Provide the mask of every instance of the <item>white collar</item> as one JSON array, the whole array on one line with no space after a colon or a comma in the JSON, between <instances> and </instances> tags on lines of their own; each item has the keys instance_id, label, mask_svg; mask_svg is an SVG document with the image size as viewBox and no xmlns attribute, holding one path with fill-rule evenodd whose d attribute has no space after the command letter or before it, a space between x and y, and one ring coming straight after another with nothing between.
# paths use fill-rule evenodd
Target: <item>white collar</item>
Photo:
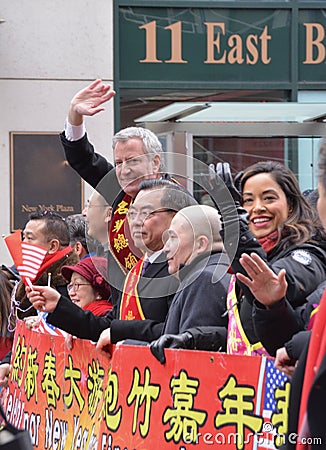
<instances>
[{"instance_id":1,"label":"white collar","mask_svg":"<svg viewBox=\"0 0 326 450\"><path fill-rule=\"evenodd\" d=\"M145 253L144 258L144 260L148 260L151 264L162 254L163 250L163 249L160 250L155 252L149 256L147 253Z\"/></svg>"}]
</instances>

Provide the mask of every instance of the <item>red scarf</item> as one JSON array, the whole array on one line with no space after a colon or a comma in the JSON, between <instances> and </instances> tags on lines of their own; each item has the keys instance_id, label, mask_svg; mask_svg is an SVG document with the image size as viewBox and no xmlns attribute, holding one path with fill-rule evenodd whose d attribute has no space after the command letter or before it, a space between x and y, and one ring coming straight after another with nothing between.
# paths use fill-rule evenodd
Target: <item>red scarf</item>
<instances>
[{"instance_id":1,"label":"red scarf","mask_svg":"<svg viewBox=\"0 0 326 450\"><path fill-rule=\"evenodd\" d=\"M107 300L94 300L94 301L88 304L84 307L83 306L83 310L87 310L92 312L95 316L105 316L108 312L112 310L112 304Z\"/></svg>"},{"instance_id":2,"label":"red scarf","mask_svg":"<svg viewBox=\"0 0 326 450\"><path fill-rule=\"evenodd\" d=\"M270 235L258 239L259 244L260 244L266 253L267 254L271 252L271 251L276 245L278 241L279 234L277 230L275 230L275 231L269 234Z\"/></svg>"},{"instance_id":3,"label":"red scarf","mask_svg":"<svg viewBox=\"0 0 326 450\"><path fill-rule=\"evenodd\" d=\"M53 264L61 259L65 256L72 252L72 247L68 246L52 254L46 254L46 255L42 264L37 274L36 279L37 281L41 275Z\"/></svg>"}]
</instances>

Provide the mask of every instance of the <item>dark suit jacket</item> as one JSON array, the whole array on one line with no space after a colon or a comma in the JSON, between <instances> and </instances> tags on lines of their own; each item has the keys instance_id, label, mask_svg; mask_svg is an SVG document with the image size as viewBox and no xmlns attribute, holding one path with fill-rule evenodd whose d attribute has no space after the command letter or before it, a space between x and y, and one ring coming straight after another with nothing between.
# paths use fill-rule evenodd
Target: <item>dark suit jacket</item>
<instances>
[{"instance_id":1,"label":"dark suit jacket","mask_svg":"<svg viewBox=\"0 0 326 450\"><path fill-rule=\"evenodd\" d=\"M80 139L76 141L68 141L63 131L60 136L61 142L63 146L67 160L72 168L89 184L99 192L113 208L112 216L115 211L117 206L125 194L118 182L113 165L109 162L101 155L95 152L93 145L88 141L87 133ZM108 280L111 286L111 300L113 305L117 304L123 287L125 274L121 269L111 252L108 252ZM139 258L138 249L131 247L132 252ZM161 176L166 179L171 179L167 173Z\"/></svg>"},{"instance_id":2,"label":"dark suit jacket","mask_svg":"<svg viewBox=\"0 0 326 450\"><path fill-rule=\"evenodd\" d=\"M89 184L100 193L113 208L112 215L125 194L118 182L113 165L109 162L101 155L95 152L94 146L88 141L87 133L80 139L76 141L67 141L64 132L59 135L63 146L67 160L72 168ZM111 252L108 252L108 280L111 286L111 300L113 305L117 304L120 295L122 291L125 274L121 269Z\"/></svg>"},{"instance_id":3,"label":"dark suit jacket","mask_svg":"<svg viewBox=\"0 0 326 450\"><path fill-rule=\"evenodd\" d=\"M98 190L98 186L103 178L113 169L113 165L106 160L103 156L95 152L92 144L88 140L87 133L80 140L74 141L68 141L65 136L64 132L59 135L63 146L67 160L72 168L89 184L94 188ZM101 186L103 189L101 193L105 198L109 195L113 195L109 204L112 204L115 197L120 190L121 189L118 184L112 186L112 184L105 189L105 185ZM116 191L112 194L112 190Z\"/></svg>"},{"instance_id":4,"label":"dark suit jacket","mask_svg":"<svg viewBox=\"0 0 326 450\"><path fill-rule=\"evenodd\" d=\"M188 330L190 328L207 325L224 327L226 335L227 323L227 318L223 316L226 306L226 297L230 279L230 275L226 273L229 266L228 258L222 252L216 252L210 255L206 254L199 256L189 264L179 271L179 275L181 282L179 288L174 297L165 321L160 323L152 320L138 321L113 321L111 325L111 342L115 343L121 340L128 339L150 342L158 338L163 334L178 334Z\"/></svg>"},{"instance_id":5,"label":"dark suit jacket","mask_svg":"<svg viewBox=\"0 0 326 450\"><path fill-rule=\"evenodd\" d=\"M149 265L145 273L141 278L138 284L138 293L142 309L146 318L159 323L164 323L169 308L178 286L176 278L168 274L168 265L164 255L161 255L153 264ZM102 331L108 328L114 323L119 323L122 328L126 322L129 324L134 321L126 321L118 320L119 315L121 296L118 303L114 306L113 310L109 312L107 316L101 317L95 316L89 311L84 311L74 304L68 298L61 296L55 310L47 318L47 322L66 331L71 334L83 339L89 339L93 341L97 341ZM140 327L145 321L136 321Z\"/></svg>"}]
</instances>

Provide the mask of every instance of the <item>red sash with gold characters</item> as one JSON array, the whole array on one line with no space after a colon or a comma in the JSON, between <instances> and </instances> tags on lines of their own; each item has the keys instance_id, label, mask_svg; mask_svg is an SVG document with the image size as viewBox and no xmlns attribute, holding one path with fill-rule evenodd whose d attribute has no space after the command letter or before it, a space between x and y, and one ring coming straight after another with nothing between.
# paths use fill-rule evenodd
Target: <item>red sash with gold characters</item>
<instances>
[{"instance_id":1,"label":"red sash with gold characters","mask_svg":"<svg viewBox=\"0 0 326 450\"><path fill-rule=\"evenodd\" d=\"M122 198L117 205L110 222L109 237L110 251L116 261L125 275L130 270L131 270L140 258L139 249L134 246L130 233L128 220L126 220L126 215L133 201L133 199L128 195L124 193ZM171 178L166 174L161 177L174 182L177 184L182 185L176 180Z\"/></svg>"},{"instance_id":2,"label":"red sash with gold characters","mask_svg":"<svg viewBox=\"0 0 326 450\"><path fill-rule=\"evenodd\" d=\"M145 320L145 317L141 307L137 289L138 283L140 279L144 262L144 258L142 257L126 276L120 307L119 320Z\"/></svg>"},{"instance_id":3,"label":"red sash with gold characters","mask_svg":"<svg viewBox=\"0 0 326 450\"><path fill-rule=\"evenodd\" d=\"M128 220L127 221L126 215L132 202L132 199L129 195L125 194L115 209L110 225L109 235L110 249L112 254L122 270L125 273L132 269L139 259L135 254L130 236Z\"/></svg>"}]
</instances>

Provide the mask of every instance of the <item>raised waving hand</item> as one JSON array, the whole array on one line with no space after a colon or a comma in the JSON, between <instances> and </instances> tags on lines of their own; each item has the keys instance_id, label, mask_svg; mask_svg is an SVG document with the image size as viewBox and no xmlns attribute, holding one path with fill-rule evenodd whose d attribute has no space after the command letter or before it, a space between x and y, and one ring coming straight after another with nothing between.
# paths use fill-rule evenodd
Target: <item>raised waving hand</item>
<instances>
[{"instance_id":1,"label":"raised waving hand","mask_svg":"<svg viewBox=\"0 0 326 450\"><path fill-rule=\"evenodd\" d=\"M112 89L111 85L103 83L101 79L97 79L85 88L76 93L72 100L71 100L68 118L69 123L76 126L81 125L83 121L83 116L92 116L106 109L103 104L110 100L115 95L115 91Z\"/></svg>"},{"instance_id":2,"label":"raised waving hand","mask_svg":"<svg viewBox=\"0 0 326 450\"><path fill-rule=\"evenodd\" d=\"M279 273L277 274L261 259L259 255L252 253L250 255L243 253L240 259L240 263L247 273L248 277L240 273L237 273L237 279L248 287L257 300L268 308L279 301L285 296L287 288L286 273L285 269L281 269Z\"/></svg>"}]
</instances>

